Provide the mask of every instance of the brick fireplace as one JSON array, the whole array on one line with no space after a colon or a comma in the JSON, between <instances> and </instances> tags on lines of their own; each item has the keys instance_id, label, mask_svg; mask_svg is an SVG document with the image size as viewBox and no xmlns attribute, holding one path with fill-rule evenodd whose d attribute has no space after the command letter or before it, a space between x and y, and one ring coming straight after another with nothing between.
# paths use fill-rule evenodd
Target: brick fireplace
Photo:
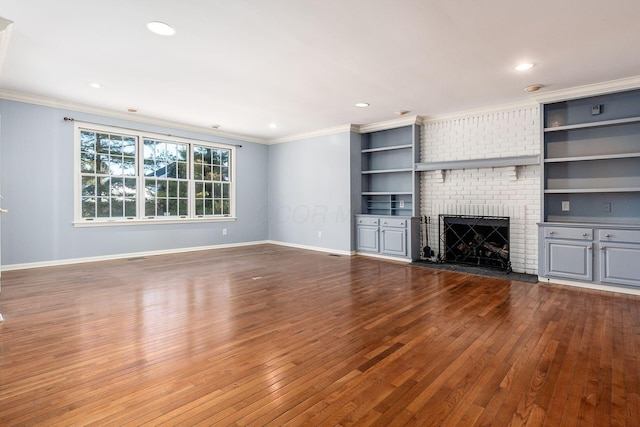
<instances>
[{"instance_id":1,"label":"brick fireplace","mask_svg":"<svg viewBox=\"0 0 640 427\"><path fill-rule=\"evenodd\" d=\"M437 224L440 215L467 215L508 217L510 224L510 263L514 272L537 274L537 223L540 219L540 165L533 159L540 155L540 130L539 107L529 105L488 112L428 119L423 126L421 137L421 165L423 170L420 175L421 197L421 215L430 219L432 224ZM427 240L433 248L440 237L436 226L423 233L423 242Z\"/></svg>"}]
</instances>

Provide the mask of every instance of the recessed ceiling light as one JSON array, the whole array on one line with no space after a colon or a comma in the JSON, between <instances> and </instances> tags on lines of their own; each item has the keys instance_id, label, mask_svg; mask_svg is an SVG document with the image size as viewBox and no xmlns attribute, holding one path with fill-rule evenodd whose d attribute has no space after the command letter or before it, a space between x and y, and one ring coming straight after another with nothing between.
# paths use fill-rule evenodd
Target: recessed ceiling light
<instances>
[{"instance_id":1,"label":"recessed ceiling light","mask_svg":"<svg viewBox=\"0 0 640 427\"><path fill-rule=\"evenodd\" d=\"M221 126L218 124L213 124L212 123L211 128L216 129L217 129Z\"/></svg>"},{"instance_id":2,"label":"recessed ceiling light","mask_svg":"<svg viewBox=\"0 0 640 427\"><path fill-rule=\"evenodd\" d=\"M355 106L361 108L365 108L369 106L371 104L364 102L359 102L355 104Z\"/></svg>"},{"instance_id":3,"label":"recessed ceiling light","mask_svg":"<svg viewBox=\"0 0 640 427\"><path fill-rule=\"evenodd\" d=\"M127 111L131 113L137 113L138 111L137 109L133 108L128 108L128 110Z\"/></svg>"},{"instance_id":4,"label":"recessed ceiling light","mask_svg":"<svg viewBox=\"0 0 640 427\"><path fill-rule=\"evenodd\" d=\"M102 84L95 82L89 82L88 84L90 87L98 89L98 88L102 88L103 86Z\"/></svg>"},{"instance_id":5,"label":"recessed ceiling light","mask_svg":"<svg viewBox=\"0 0 640 427\"><path fill-rule=\"evenodd\" d=\"M268 126L272 129L274 129L278 128L278 125L276 123L272 123Z\"/></svg>"},{"instance_id":6,"label":"recessed ceiling light","mask_svg":"<svg viewBox=\"0 0 640 427\"><path fill-rule=\"evenodd\" d=\"M539 84L533 84L535 85L530 85L524 88L524 91L529 92L533 92L537 91L543 87L543 85Z\"/></svg>"},{"instance_id":7,"label":"recessed ceiling light","mask_svg":"<svg viewBox=\"0 0 640 427\"><path fill-rule=\"evenodd\" d=\"M399 116L405 115L409 113L411 111L407 110L398 110L400 111L396 111L395 114Z\"/></svg>"},{"instance_id":8,"label":"recessed ceiling light","mask_svg":"<svg viewBox=\"0 0 640 427\"><path fill-rule=\"evenodd\" d=\"M519 71L523 71L531 69L534 65L533 63L521 63L514 68Z\"/></svg>"},{"instance_id":9,"label":"recessed ceiling light","mask_svg":"<svg viewBox=\"0 0 640 427\"><path fill-rule=\"evenodd\" d=\"M168 36L174 35L175 31L172 27L165 23L156 21L147 23L147 28L152 32L159 35Z\"/></svg>"}]
</instances>

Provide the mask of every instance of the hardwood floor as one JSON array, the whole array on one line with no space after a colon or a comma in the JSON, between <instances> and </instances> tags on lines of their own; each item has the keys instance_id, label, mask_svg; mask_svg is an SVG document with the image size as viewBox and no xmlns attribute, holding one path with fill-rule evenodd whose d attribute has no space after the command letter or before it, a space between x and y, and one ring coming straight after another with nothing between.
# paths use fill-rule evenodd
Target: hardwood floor
<instances>
[{"instance_id":1,"label":"hardwood floor","mask_svg":"<svg viewBox=\"0 0 640 427\"><path fill-rule=\"evenodd\" d=\"M9 272L2 274L2 311L6 322L0 325L0 425L216 425L314 425L493 425L571 426L640 425L640 297L496 279L358 257L343 257L269 245Z\"/></svg>"}]
</instances>

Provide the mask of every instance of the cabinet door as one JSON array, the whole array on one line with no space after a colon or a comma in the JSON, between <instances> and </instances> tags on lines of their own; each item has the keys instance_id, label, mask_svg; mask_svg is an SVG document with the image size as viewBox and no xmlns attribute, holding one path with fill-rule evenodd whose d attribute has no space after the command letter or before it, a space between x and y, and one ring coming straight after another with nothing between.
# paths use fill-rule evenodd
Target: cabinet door
<instances>
[{"instance_id":1,"label":"cabinet door","mask_svg":"<svg viewBox=\"0 0 640 427\"><path fill-rule=\"evenodd\" d=\"M362 226L357 226L357 251L379 252L379 246L378 227Z\"/></svg>"},{"instance_id":2,"label":"cabinet door","mask_svg":"<svg viewBox=\"0 0 640 427\"><path fill-rule=\"evenodd\" d=\"M407 233L405 228L381 228L381 253L392 255L407 256Z\"/></svg>"},{"instance_id":3,"label":"cabinet door","mask_svg":"<svg viewBox=\"0 0 640 427\"><path fill-rule=\"evenodd\" d=\"M585 280L591 281L593 277L593 259L592 242L587 242L564 240L555 240L547 239L545 242L546 261L545 266L545 275L563 278Z\"/></svg>"},{"instance_id":4,"label":"cabinet door","mask_svg":"<svg viewBox=\"0 0 640 427\"><path fill-rule=\"evenodd\" d=\"M601 243L600 250L599 276L600 282L614 284L640 287L640 244L606 243Z\"/></svg>"}]
</instances>

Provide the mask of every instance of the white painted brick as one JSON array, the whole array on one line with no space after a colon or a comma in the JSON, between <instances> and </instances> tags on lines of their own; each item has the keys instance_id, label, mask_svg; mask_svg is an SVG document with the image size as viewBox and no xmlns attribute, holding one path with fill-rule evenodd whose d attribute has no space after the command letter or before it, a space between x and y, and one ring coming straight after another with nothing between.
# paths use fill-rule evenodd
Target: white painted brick
<instances>
[{"instance_id":1,"label":"white painted brick","mask_svg":"<svg viewBox=\"0 0 640 427\"><path fill-rule=\"evenodd\" d=\"M471 210L502 209L520 212L521 218L511 217L512 268L517 272L537 273L537 223L540 219L540 165L517 167L514 176L513 168L488 168L445 171L443 182L437 182L435 172L425 172L421 174L421 214L435 216L442 213L437 210L446 205L457 211ZM540 135L539 110L536 106L505 112L493 113L426 124L422 129L421 140L421 162L475 159L540 154ZM436 217L432 226L430 241L438 242Z\"/></svg>"}]
</instances>

